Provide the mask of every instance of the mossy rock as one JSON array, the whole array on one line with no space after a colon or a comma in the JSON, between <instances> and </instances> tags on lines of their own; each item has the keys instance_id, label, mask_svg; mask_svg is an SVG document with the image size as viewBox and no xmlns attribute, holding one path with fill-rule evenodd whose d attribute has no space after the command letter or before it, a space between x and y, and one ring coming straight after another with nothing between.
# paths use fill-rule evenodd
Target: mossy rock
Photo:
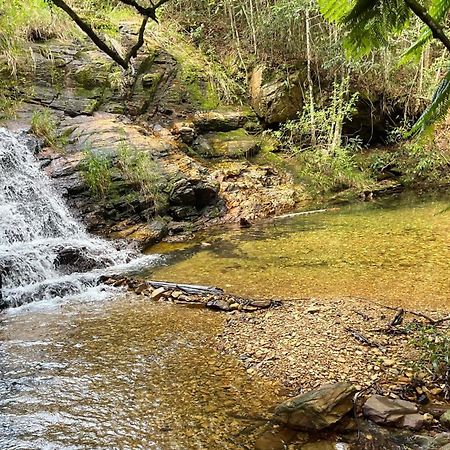
<instances>
[{"instance_id":1,"label":"mossy rock","mask_svg":"<svg viewBox=\"0 0 450 450\"><path fill-rule=\"evenodd\" d=\"M192 121L197 131L201 133L204 132L221 132L235 130L242 128L250 132L260 131L260 127L258 119L256 115L252 109L248 107L233 106L231 107L224 107L210 111L202 111L195 114ZM247 135L241 129L240 133L242 136Z\"/></svg>"},{"instance_id":2,"label":"mossy rock","mask_svg":"<svg viewBox=\"0 0 450 450\"><path fill-rule=\"evenodd\" d=\"M255 156L260 151L260 142L259 138L250 135L243 129L234 130L234 131L210 133L199 137L193 145L194 150L197 155L207 159L221 158L236 159L242 159Z\"/></svg>"}]
</instances>

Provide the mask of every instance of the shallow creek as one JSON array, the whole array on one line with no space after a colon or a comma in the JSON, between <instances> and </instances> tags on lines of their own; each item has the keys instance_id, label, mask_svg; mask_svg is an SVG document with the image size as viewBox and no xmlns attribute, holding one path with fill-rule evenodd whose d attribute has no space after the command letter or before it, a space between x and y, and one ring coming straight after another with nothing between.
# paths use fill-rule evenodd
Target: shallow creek
<instances>
[{"instance_id":1,"label":"shallow creek","mask_svg":"<svg viewBox=\"0 0 450 450\"><path fill-rule=\"evenodd\" d=\"M221 331L225 314L155 303L124 294L114 299L94 301L68 299L63 302L38 302L2 313L0 317L0 449L251 449L270 408L280 400L278 383L248 375L238 361L214 351L216 337ZM166 253L164 266L149 269L147 274L153 278L184 282L214 284L236 293L250 296L291 297L361 296L416 308L425 307L449 309L450 212L439 213L449 205L447 199L422 201L406 199L366 203L327 212L270 221L247 230L223 229L184 244L159 244L150 251Z\"/></svg>"},{"instance_id":2,"label":"shallow creek","mask_svg":"<svg viewBox=\"0 0 450 450\"><path fill-rule=\"evenodd\" d=\"M409 196L333 208L325 212L273 220L243 230L232 228L202 236L197 241L181 244L160 244L150 249L150 252L167 253L167 265L150 271L152 278L173 281L217 285L239 295L285 298L350 296L369 298L383 303L414 308L448 309L450 305L450 210L444 211L450 204L450 197L422 200Z\"/></svg>"},{"instance_id":3,"label":"shallow creek","mask_svg":"<svg viewBox=\"0 0 450 450\"><path fill-rule=\"evenodd\" d=\"M234 449L251 448L263 416L268 416L268 407L276 402L276 384L249 376L233 359L218 354L214 349L214 336L220 331L223 316L212 312L152 303L135 299L121 298L97 303L67 303L59 305L34 305L2 315L0 326L1 357L0 380L0 449Z\"/></svg>"}]
</instances>

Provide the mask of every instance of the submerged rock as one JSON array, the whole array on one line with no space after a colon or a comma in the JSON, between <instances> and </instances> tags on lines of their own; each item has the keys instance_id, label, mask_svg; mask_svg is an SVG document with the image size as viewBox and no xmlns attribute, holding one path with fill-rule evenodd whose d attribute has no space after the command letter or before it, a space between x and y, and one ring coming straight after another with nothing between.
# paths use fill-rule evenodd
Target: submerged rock
<instances>
[{"instance_id":1,"label":"submerged rock","mask_svg":"<svg viewBox=\"0 0 450 450\"><path fill-rule=\"evenodd\" d=\"M418 414L418 407L413 403L408 401L396 399L392 399L379 395L372 395L366 402L363 407L363 412L365 417L379 424L386 425L390 425L398 427L404 427L417 430L423 427L424 417L420 414Z\"/></svg>"},{"instance_id":2,"label":"submerged rock","mask_svg":"<svg viewBox=\"0 0 450 450\"><path fill-rule=\"evenodd\" d=\"M353 408L353 396L356 391L353 385L345 382L330 384L325 384L317 389L296 397L277 406L275 410L276 417L285 424L293 428L307 430L321 430L330 426L338 422L347 413Z\"/></svg>"}]
</instances>

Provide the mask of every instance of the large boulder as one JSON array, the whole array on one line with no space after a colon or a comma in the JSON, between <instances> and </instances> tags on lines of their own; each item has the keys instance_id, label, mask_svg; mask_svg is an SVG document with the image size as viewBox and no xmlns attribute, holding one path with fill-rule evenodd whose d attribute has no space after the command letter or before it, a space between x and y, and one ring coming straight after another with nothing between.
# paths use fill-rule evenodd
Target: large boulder
<instances>
[{"instance_id":1,"label":"large boulder","mask_svg":"<svg viewBox=\"0 0 450 450\"><path fill-rule=\"evenodd\" d=\"M315 390L306 393L281 404L276 407L275 412L277 419L288 426L296 429L309 430L315 431L324 429L338 422L347 413L353 408L353 397L356 390L351 384L343 382L324 385Z\"/></svg>"},{"instance_id":2,"label":"large boulder","mask_svg":"<svg viewBox=\"0 0 450 450\"><path fill-rule=\"evenodd\" d=\"M250 82L250 91L251 105L259 117L269 124L285 122L287 120L296 118L298 111L302 110L303 102L302 76L300 70L286 76L284 72L272 70L264 66L259 66L253 71Z\"/></svg>"},{"instance_id":3,"label":"large boulder","mask_svg":"<svg viewBox=\"0 0 450 450\"><path fill-rule=\"evenodd\" d=\"M422 415L418 414L418 407L413 403L405 400L393 399L379 395L372 395L366 402L363 407L364 416L377 424L408 428L417 430L423 427L424 420Z\"/></svg>"},{"instance_id":4,"label":"large boulder","mask_svg":"<svg viewBox=\"0 0 450 450\"><path fill-rule=\"evenodd\" d=\"M253 111L249 108L238 107L234 106L234 107L223 108L211 111L199 111L195 113L192 120L193 124L198 132L202 133L214 131L229 131L241 128L256 128L259 126L257 117Z\"/></svg>"}]
</instances>

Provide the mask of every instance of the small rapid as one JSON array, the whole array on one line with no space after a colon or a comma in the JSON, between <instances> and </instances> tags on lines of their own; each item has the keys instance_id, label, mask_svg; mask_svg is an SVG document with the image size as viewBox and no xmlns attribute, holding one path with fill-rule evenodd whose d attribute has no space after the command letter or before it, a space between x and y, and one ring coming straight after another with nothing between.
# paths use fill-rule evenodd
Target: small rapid
<instances>
[{"instance_id":1,"label":"small rapid","mask_svg":"<svg viewBox=\"0 0 450 450\"><path fill-rule=\"evenodd\" d=\"M89 235L82 224L75 219L66 206L63 199L53 188L50 180L40 168L34 154L34 146L27 135L14 133L0 127L0 268L2 280L2 307L16 306L38 300L45 300L79 295L97 286L99 277L105 273L138 271L143 265L147 267L158 260L159 256L139 257L137 253L122 243L113 243Z\"/></svg>"}]
</instances>

